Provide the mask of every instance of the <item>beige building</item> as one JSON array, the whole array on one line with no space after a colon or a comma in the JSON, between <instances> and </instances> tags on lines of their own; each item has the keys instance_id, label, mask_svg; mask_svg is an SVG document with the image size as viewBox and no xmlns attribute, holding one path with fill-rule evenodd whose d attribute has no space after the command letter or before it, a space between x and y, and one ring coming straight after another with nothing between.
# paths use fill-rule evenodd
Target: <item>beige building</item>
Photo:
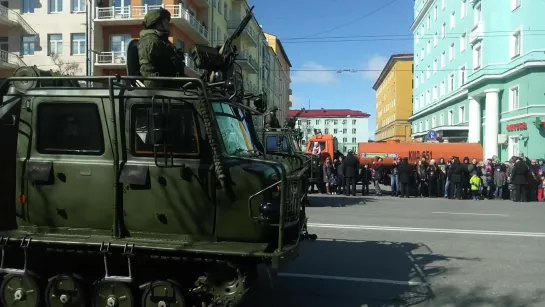
<instances>
[{"instance_id":1,"label":"beige building","mask_svg":"<svg viewBox=\"0 0 545 307\"><path fill-rule=\"evenodd\" d=\"M290 70L292 66L280 40L275 36L273 34L265 33L266 40L270 49L269 53L273 56L269 57L269 62L265 66L269 65L270 69L269 77L269 104L278 106L279 110L278 117L282 119L289 115L289 109L291 106L290 100L291 90L290 83L291 85Z\"/></svg>"},{"instance_id":2,"label":"beige building","mask_svg":"<svg viewBox=\"0 0 545 307\"><path fill-rule=\"evenodd\" d=\"M46 0L10 0L1 2L0 11L0 44L1 48L0 77L10 76L15 68L21 65L35 65L44 70L59 70L70 65L54 65L60 61L79 66L73 73L99 75L126 74L125 60L128 43L134 38L138 38L144 16L150 10L162 7L171 12L171 41L186 53L186 75L197 76L201 73L188 55L195 44L221 45L236 28L249 8L247 0ZM256 93L267 92L270 102L280 107L282 119L287 113L285 108L289 75L282 71L283 61L289 63L284 51L278 52L282 47L271 46L255 17L235 43L240 54L237 62L241 65L244 74L246 91ZM86 18L90 19L89 36L86 35ZM88 13L86 4L92 4ZM89 48L89 58L85 55ZM51 54L56 54L57 60Z\"/></svg>"}]
</instances>

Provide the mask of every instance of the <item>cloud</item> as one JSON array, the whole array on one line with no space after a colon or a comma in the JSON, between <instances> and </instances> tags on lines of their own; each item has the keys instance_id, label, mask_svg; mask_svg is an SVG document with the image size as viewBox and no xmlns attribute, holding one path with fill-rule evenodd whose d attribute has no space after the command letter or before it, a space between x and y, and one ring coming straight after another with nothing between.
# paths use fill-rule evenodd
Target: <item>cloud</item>
<instances>
[{"instance_id":1,"label":"cloud","mask_svg":"<svg viewBox=\"0 0 545 307\"><path fill-rule=\"evenodd\" d=\"M363 72L363 76L365 80L372 81L376 81L380 74L382 70L385 66L388 60L388 58L383 56L377 55L373 55L367 62L367 63L364 68L366 71Z\"/></svg>"},{"instance_id":2,"label":"cloud","mask_svg":"<svg viewBox=\"0 0 545 307\"><path fill-rule=\"evenodd\" d=\"M326 71L328 68L317 63L313 62L307 62L301 67L302 71L297 71L293 72L291 76L292 82L297 83L327 84L328 85L335 84L339 83L335 71Z\"/></svg>"}]
</instances>

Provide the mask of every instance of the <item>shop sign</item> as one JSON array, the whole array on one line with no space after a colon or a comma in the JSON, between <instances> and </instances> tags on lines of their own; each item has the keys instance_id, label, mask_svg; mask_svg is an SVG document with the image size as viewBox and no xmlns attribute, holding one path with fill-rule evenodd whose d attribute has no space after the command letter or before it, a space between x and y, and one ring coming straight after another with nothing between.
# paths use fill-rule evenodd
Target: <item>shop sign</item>
<instances>
[{"instance_id":1,"label":"shop sign","mask_svg":"<svg viewBox=\"0 0 545 307\"><path fill-rule=\"evenodd\" d=\"M508 132L522 130L527 130L527 123L523 122L522 123L518 123L509 125L508 124L506 128Z\"/></svg>"}]
</instances>

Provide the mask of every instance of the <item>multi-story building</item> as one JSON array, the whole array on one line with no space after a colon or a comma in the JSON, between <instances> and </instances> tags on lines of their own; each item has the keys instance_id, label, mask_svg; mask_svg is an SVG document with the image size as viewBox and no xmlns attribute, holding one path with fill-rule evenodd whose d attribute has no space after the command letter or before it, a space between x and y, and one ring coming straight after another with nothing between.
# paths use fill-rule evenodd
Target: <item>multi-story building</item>
<instances>
[{"instance_id":1,"label":"multi-story building","mask_svg":"<svg viewBox=\"0 0 545 307\"><path fill-rule=\"evenodd\" d=\"M25 0L0 1L0 77L10 77L16 67L27 65L35 65L44 70L62 70L67 66L62 63L73 63L70 73L76 73L85 74L86 63L85 50L85 34L86 30L85 19L86 0L49 0L44 2Z\"/></svg>"},{"instance_id":2,"label":"multi-story building","mask_svg":"<svg viewBox=\"0 0 545 307\"><path fill-rule=\"evenodd\" d=\"M413 74L412 70L413 66L413 54L394 54L390 58L372 88L376 91L376 124L375 141L394 140L399 140L403 142L408 142L411 137L411 127L408 119L412 114Z\"/></svg>"},{"instance_id":3,"label":"multi-story building","mask_svg":"<svg viewBox=\"0 0 545 307\"><path fill-rule=\"evenodd\" d=\"M304 144L313 135L315 130L319 130L324 134L329 134L333 135L337 138L339 146L338 150L345 154L350 150L356 151L358 142L368 142L369 138L368 131L368 119L370 115L360 111L344 109L323 109L305 110L299 117L296 123L296 128L302 129ZM300 111L296 110L290 110L290 116L294 116Z\"/></svg>"},{"instance_id":4,"label":"multi-story building","mask_svg":"<svg viewBox=\"0 0 545 307\"><path fill-rule=\"evenodd\" d=\"M485 158L497 155L503 160L521 152L530 157L545 157L543 145L545 132L531 123L545 116L545 103L540 85L545 77L545 42L532 33L542 24L535 13L545 9L545 2L539 1L504 0L500 1L470 0L452 1L440 0L416 0L413 22L415 67L414 78L414 113L411 118L413 137L419 139L425 138L428 130L436 130L442 139L454 142L483 142Z\"/></svg>"},{"instance_id":5,"label":"multi-story building","mask_svg":"<svg viewBox=\"0 0 545 307\"><path fill-rule=\"evenodd\" d=\"M282 119L287 116L290 108L289 98L291 94L291 90L290 86L291 82L290 73L291 63L280 40L274 34L264 33L271 52L276 55L275 60L269 64L272 68L270 71L269 88L272 96L269 96L269 103L278 106L280 112L279 112L278 117Z\"/></svg>"}]
</instances>

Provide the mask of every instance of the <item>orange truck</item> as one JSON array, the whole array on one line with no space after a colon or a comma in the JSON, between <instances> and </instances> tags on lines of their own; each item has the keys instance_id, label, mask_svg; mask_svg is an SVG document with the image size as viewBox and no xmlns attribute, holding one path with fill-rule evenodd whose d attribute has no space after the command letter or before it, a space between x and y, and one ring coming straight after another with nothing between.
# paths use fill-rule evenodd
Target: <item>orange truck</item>
<instances>
[{"instance_id":1,"label":"orange truck","mask_svg":"<svg viewBox=\"0 0 545 307\"><path fill-rule=\"evenodd\" d=\"M311 154L315 142L319 143L321 150L321 159L323 163L328 156L332 159L338 157L339 154L338 149L338 141L336 137L332 135L328 134L323 134L319 133L314 135L309 139L307 143L305 152Z\"/></svg>"},{"instance_id":2,"label":"orange truck","mask_svg":"<svg viewBox=\"0 0 545 307\"><path fill-rule=\"evenodd\" d=\"M438 162L440 158L448 159L454 155L462 159L466 157L480 161L484 158L482 144L474 143L401 143L395 141L387 141L385 142L358 143L358 156L361 165L370 164L375 161L376 157L381 157L386 168L390 167L395 159L399 157L403 158L408 156L409 164L413 164L424 157L428 160L434 159Z\"/></svg>"}]
</instances>

